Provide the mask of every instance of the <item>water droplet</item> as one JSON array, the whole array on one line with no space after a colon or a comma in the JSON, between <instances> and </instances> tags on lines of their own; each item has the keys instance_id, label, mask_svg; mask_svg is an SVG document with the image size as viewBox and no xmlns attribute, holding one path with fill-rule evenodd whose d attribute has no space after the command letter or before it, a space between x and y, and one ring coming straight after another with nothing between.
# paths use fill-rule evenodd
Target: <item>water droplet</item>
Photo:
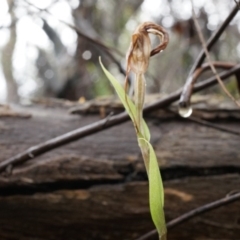
<instances>
[{"instance_id":1,"label":"water droplet","mask_svg":"<svg viewBox=\"0 0 240 240\"><path fill-rule=\"evenodd\" d=\"M182 117L187 118L192 114L192 110L191 106L187 106L189 107L180 107L179 109L179 113Z\"/></svg>"}]
</instances>

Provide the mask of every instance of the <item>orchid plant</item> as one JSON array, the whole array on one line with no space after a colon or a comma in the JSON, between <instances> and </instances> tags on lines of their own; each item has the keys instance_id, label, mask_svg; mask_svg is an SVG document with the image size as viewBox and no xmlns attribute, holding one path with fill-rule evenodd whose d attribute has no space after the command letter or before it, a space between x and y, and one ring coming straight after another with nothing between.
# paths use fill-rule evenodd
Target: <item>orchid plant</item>
<instances>
[{"instance_id":1,"label":"orchid plant","mask_svg":"<svg viewBox=\"0 0 240 240\"><path fill-rule=\"evenodd\" d=\"M163 240L166 239L166 227L163 206L164 208L164 194L163 185L155 152L150 142L150 132L146 123L143 118L143 112L146 81L144 75L148 68L150 57L160 52L166 48L169 41L168 35L165 29L155 23L149 22L145 22L137 27L132 36L131 43L126 57L127 59L127 67L125 83L125 88L122 87L120 83L116 80L112 74L105 69L100 58L100 63L103 70L109 80L112 84L131 119L135 128L139 146L141 150L149 181L149 200L151 216L159 235L159 239ZM128 76L131 71L135 74L134 89L134 103L127 94L126 88L128 81ZM154 34L160 38L160 43L156 48L152 49L149 34Z\"/></svg>"}]
</instances>

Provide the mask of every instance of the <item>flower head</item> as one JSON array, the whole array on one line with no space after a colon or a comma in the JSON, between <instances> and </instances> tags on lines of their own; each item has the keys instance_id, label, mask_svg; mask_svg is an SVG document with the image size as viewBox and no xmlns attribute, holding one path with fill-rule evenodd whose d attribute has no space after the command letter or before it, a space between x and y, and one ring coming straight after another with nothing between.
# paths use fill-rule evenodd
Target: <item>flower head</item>
<instances>
[{"instance_id":1,"label":"flower head","mask_svg":"<svg viewBox=\"0 0 240 240\"><path fill-rule=\"evenodd\" d=\"M128 74L131 70L132 71L137 74L140 74L145 73L148 67L149 63L149 58L154 55L158 53L162 50L165 49L169 41L168 35L164 28L154 23L150 22L146 22L138 26L134 33L133 32L131 43L129 49L127 53L127 72ZM152 50L151 49L151 42L149 37L149 33L156 35L160 38L160 43L157 47Z\"/></svg>"}]
</instances>

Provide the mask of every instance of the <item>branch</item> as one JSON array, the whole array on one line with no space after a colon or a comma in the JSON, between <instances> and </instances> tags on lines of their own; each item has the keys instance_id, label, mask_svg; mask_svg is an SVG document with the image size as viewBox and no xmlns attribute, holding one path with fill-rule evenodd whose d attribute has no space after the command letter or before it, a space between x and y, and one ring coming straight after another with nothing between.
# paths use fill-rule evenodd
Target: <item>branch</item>
<instances>
[{"instance_id":1,"label":"branch","mask_svg":"<svg viewBox=\"0 0 240 240\"><path fill-rule=\"evenodd\" d=\"M218 130L224 132L235 135L240 137L240 131L236 131L232 129L227 128L222 126L219 126L208 121L202 120L202 119L191 116L187 118L182 118L189 121L194 122L200 125L201 125ZM168 111L175 114L177 116L179 116L179 114L174 111L169 109Z\"/></svg>"},{"instance_id":2,"label":"branch","mask_svg":"<svg viewBox=\"0 0 240 240\"><path fill-rule=\"evenodd\" d=\"M238 7L240 10L240 1L234 0Z\"/></svg>"},{"instance_id":3,"label":"branch","mask_svg":"<svg viewBox=\"0 0 240 240\"><path fill-rule=\"evenodd\" d=\"M217 223L219 222L212 221L205 219L198 219L197 222L204 223L204 224L219 228L224 228L230 230L236 230L236 229L240 230L240 226L237 223L233 225L229 224Z\"/></svg>"},{"instance_id":4,"label":"branch","mask_svg":"<svg viewBox=\"0 0 240 240\"><path fill-rule=\"evenodd\" d=\"M211 128L224 132L238 136L240 136L240 132L239 131L235 131L231 129L225 127L219 126L217 125L204 120L196 118L191 116L192 117L190 117L185 120L189 120L191 121L207 127Z\"/></svg>"},{"instance_id":5,"label":"branch","mask_svg":"<svg viewBox=\"0 0 240 240\"><path fill-rule=\"evenodd\" d=\"M167 228L170 229L175 227L179 225L192 218L209 211L213 210L222 206L227 205L236 201L240 199L240 192L233 195L227 196L218 200L207 204L190 211L186 213L175 219L174 219L167 223ZM138 240L145 240L153 236L157 235L157 231L155 229L149 232L137 239Z\"/></svg>"},{"instance_id":6,"label":"branch","mask_svg":"<svg viewBox=\"0 0 240 240\"><path fill-rule=\"evenodd\" d=\"M206 46L209 51L217 41L228 25L238 12L239 9L237 5L236 5L230 13L228 17L226 19L222 24L210 38L207 42ZM197 68L199 68L203 62L206 56L205 53L206 52L202 49L198 57L192 67L189 73L189 77L187 78L190 78Z\"/></svg>"},{"instance_id":7,"label":"branch","mask_svg":"<svg viewBox=\"0 0 240 240\"><path fill-rule=\"evenodd\" d=\"M31 147L25 151L4 161L0 162L0 172L2 172L9 167L10 169L15 166L25 162L56 148L77 140L90 135L104 130L111 127L125 122L129 120L129 115L125 112L102 120L77 129L49 140L38 145ZM155 102L145 107L143 111L145 115L161 108L165 108L174 102L178 100L183 88L180 89L172 93L166 97ZM195 85L192 92L197 92L216 84L217 82L215 77L212 77ZM239 64L227 71L221 73L220 75L223 80L240 70L240 64Z\"/></svg>"},{"instance_id":8,"label":"branch","mask_svg":"<svg viewBox=\"0 0 240 240\"><path fill-rule=\"evenodd\" d=\"M218 81L222 89L231 100L239 107L240 107L240 103L231 95L223 83L217 72L215 67L211 60L211 58L206 45L201 29L196 17L196 15L194 9L193 1L191 0L192 6L192 10L194 23L198 34L203 48L209 64L213 73Z\"/></svg>"},{"instance_id":9,"label":"branch","mask_svg":"<svg viewBox=\"0 0 240 240\"><path fill-rule=\"evenodd\" d=\"M95 45L99 47L103 50L108 57L116 64L119 69L119 72L123 74L124 75L126 75L126 73L124 69L121 65L120 63L114 56L111 52L112 51L113 51L122 57L123 55L119 50L112 47L110 47L106 45L100 41L96 39L94 39L90 37L85 34L79 29L75 26L60 19L56 19L60 22L69 27L75 31L79 37L83 38ZM26 0L24 0L28 5L33 7L40 11L41 12L45 12L50 15L56 18L53 14L46 9L42 9L31 3Z\"/></svg>"},{"instance_id":10,"label":"branch","mask_svg":"<svg viewBox=\"0 0 240 240\"><path fill-rule=\"evenodd\" d=\"M239 9L238 5L236 5L230 13L228 17L226 19L215 32L210 38L207 42L206 46L208 51L209 51L216 42L224 31L231 21L235 16L237 13ZM190 71L186 81L185 86L189 86L191 84L192 78L193 75L196 70L197 69L201 66L205 58L205 51L202 49L199 55L193 65ZM187 107L183 104L182 106L182 96L181 94L180 101L180 106L183 107Z\"/></svg>"},{"instance_id":11,"label":"branch","mask_svg":"<svg viewBox=\"0 0 240 240\"><path fill-rule=\"evenodd\" d=\"M193 87L202 73L211 68L209 63L205 63L200 67L196 69L190 80L185 83L180 99L179 104L182 107L186 107L190 106L190 101L192 94ZM236 65L235 64L226 62L213 62L213 65L217 68L225 69L229 69Z\"/></svg>"}]
</instances>

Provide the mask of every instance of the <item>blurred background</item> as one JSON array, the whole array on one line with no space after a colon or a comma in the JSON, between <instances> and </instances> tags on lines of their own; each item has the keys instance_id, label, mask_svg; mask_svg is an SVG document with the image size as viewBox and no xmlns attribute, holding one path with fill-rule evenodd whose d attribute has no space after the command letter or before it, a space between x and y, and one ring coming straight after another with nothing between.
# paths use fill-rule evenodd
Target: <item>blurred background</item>
<instances>
[{"instance_id":1,"label":"blurred background","mask_svg":"<svg viewBox=\"0 0 240 240\"><path fill-rule=\"evenodd\" d=\"M138 24L144 21L153 21L166 28L170 36L170 44L164 52L152 58L148 71L147 80L148 93L170 93L183 85L191 66L201 49L201 45L192 20L191 5L190 0L124 0L118 1L104 0L0 0L0 103L8 102L28 104L31 99L53 97L73 100L86 99L115 94L104 75L99 64L100 55L105 65L120 81L124 81L124 75L119 70L120 66L125 69L125 54L128 48L131 36ZM206 40L212 33L224 20L236 3L228 0L194 0L194 6ZM212 59L233 62L239 62L240 56L240 14L237 15L211 52ZM228 86L232 94L236 92L235 81L231 81ZM158 39L152 38L153 45L157 43ZM210 91L220 91L218 86Z\"/></svg>"}]
</instances>

